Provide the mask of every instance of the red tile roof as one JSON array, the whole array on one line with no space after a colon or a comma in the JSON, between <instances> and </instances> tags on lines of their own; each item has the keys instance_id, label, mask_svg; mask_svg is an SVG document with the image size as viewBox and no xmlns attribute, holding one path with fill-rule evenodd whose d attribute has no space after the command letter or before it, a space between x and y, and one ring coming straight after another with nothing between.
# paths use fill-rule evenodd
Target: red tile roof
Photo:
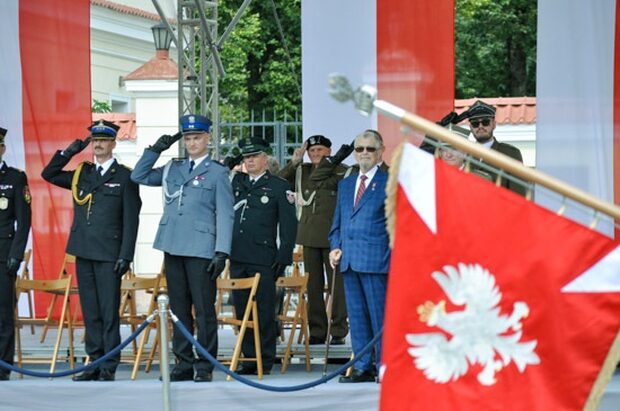
<instances>
[{"instance_id":1,"label":"red tile roof","mask_svg":"<svg viewBox=\"0 0 620 411\"><path fill-rule=\"evenodd\" d=\"M136 118L136 113L92 113L92 117L93 121L97 121L103 119L110 121L120 127L117 133L117 140L121 141L126 140L134 141L137 137Z\"/></svg>"},{"instance_id":2,"label":"red tile roof","mask_svg":"<svg viewBox=\"0 0 620 411\"><path fill-rule=\"evenodd\" d=\"M111 1L107 0L90 0L90 5L106 8L120 13L133 15L136 16L156 21L162 20L158 14L149 12L138 8L128 6ZM170 23L176 22L176 19L168 19Z\"/></svg>"},{"instance_id":3,"label":"red tile roof","mask_svg":"<svg viewBox=\"0 0 620 411\"><path fill-rule=\"evenodd\" d=\"M123 77L123 81L132 80L176 80L178 77L178 66L173 60L169 58L169 50L156 50L156 56L132 72Z\"/></svg>"},{"instance_id":4,"label":"red tile roof","mask_svg":"<svg viewBox=\"0 0 620 411\"><path fill-rule=\"evenodd\" d=\"M500 97L498 98L478 98L455 100L455 111L459 114L468 109L475 101L480 100L497 108L496 119L497 124L509 124L513 125L524 124L536 124L536 97Z\"/></svg>"}]
</instances>

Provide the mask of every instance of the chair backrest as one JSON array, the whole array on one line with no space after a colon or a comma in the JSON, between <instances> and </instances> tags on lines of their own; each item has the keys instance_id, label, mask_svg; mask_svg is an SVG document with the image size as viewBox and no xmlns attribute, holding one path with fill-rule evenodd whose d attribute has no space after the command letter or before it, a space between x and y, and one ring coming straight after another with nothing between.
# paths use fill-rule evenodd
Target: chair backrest
<instances>
[{"instance_id":1,"label":"chair backrest","mask_svg":"<svg viewBox=\"0 0 620 411\"><path fill-rule=\"evenodd\" d=\"M217 280L217 286L218 290L228 291L246 289L250 289L251 295L255 294L256 289L257 289L260 277L260 274L257 273L254 277L238 279L223 279L221 278Z\"/></svg>"},{"instance_id":2,"label":"chair backrest","mask_svg":"<svg viewBox=\"0 0 620 411\"><path fill-rule=\"evenodd\" d=\"M21 274L18 276L24 279L30 279L29 268L29 262L31 258L32 253L32 249L29 249L24 252L24 255L22 269Z\"/></svg>"},{"instance_id":3,"label":"chair backrest","mask_svg":"<svg viewBox=\"0 0 620 411\"><path fill-rule=\"evenodd\" d=\"M68 295L71 287L71 276L69 275L68 277L54 280L32 280L20 278L16 278L16 289L20 292L34 291L47 292L55 294L61 294Z\"/></svg>"},{"instance_id":4,"label":"chair backrest","mask_svg":"<svg viewBox=\"0 0 620 411\"><path fill-rule=\"evenodd\" d=\"M294 277L279 277L276 283L276 287L282 288L286 290L289 290L297 292L304 292L307 286L308 276L296 276Z\"/></svg>"},{"instance_id":5,"label":"chair backrest","mask_svg":"<svg viewBox=\"0 0 620 411\"><path fill-rule=\"evenodd\" d=\"M134 276L130 278L126 278L122 279L121 284L121 291L138 291L142 290L146 291L155 290L159 289L161 281L161 276L151 277L146 277Z\"/></svg>"}]
</instances>

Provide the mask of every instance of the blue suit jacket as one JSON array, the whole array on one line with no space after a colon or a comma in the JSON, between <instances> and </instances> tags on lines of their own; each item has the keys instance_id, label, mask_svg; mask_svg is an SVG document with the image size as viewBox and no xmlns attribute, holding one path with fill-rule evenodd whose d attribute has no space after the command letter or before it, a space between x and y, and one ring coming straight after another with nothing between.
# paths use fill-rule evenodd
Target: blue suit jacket
<instances>
[{"instance_id":1,"label":"blue suit jacket","mask_svg":"<svg viewBox=\"0 0 620 411\"><path fill-rule=\"evenodd\" d=\"M342 180L338 187L337 202L329 238L331 249L341 248L342 252L340 267L341 272L348 270L365 273L387 273L389 269L390 252L384 207L386 195L387 174L378 169L373 179L368 183L365 192L357 207L353 208L355 186L358 175L352 175Z\"/></svg>"}]
</instances>

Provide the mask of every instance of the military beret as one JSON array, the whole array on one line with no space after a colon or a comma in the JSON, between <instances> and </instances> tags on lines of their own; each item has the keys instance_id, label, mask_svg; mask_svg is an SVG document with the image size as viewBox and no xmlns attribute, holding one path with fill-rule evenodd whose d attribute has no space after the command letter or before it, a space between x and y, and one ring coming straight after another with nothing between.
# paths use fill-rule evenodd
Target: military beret
<instances>
[{"instance_id":1,"label":"military beret","mask_svg":"<svg viewBox=\"0 0 620 411\"><path fill-rule=\"evenodd\" d=\"M182 134L200 133L204 132L209 133L212 122L205 116L197 114L189 114L181 117L179 121L180 123Z\"/></svg>"},{"instance_id":2,"label":"military beret","mask_svg":"<svg viewBox=\"0 0 620 411\"><path fill-rule=\"evenodd\" d=\"M7 131L8 130L1 127L0 128L0 144L4 144L4 139L6 135Z\"/></svg>"},{"instance_id":3,"label":"military beret","mask_svg":"<svg viewBox=\"0 0 620 411\"><path fill-rule=\"evenodd\" d=\"M117 131L121 128L112 122L101 119L93 123L88 129L91 133L92 138L99 139L106 139L115 140L117 135Z\"/></svg>"},{"instance_id":4,"label":"military beret","mask_svg":"<svg viewBox=\"0 0 620 411\"><path fill-rule=\"evenodd\" d=\"M495 117L496 109L492 106L485 103L479 100L478 100L467 110L469 119L490 117L493 118Z\"/></svg>"},{"instance_id":5,"label":"military beret","mask_svg":"<svg viewBox=\"0 0 620 411\"><path fill-rule=\"evenodd\" d=\"M332 144L331 140L326 137L322 135L313 135L307 139L307 147L308 149L313 146L317 145L321 145L330 148Z\"/></svg>"},{"instance_id":6,"label":"military beret","mask_svg":"<svg viewBox=\"0 0 620 411\"><path fill-rule=\"evenodd\" d=\"M269 143L263 139L259 137L251 137L244 139L239 142L239 147L243 156L247 156L256 154L260 152L264 152L266 153L269 148Z\"/></svg>"}]
</instances>

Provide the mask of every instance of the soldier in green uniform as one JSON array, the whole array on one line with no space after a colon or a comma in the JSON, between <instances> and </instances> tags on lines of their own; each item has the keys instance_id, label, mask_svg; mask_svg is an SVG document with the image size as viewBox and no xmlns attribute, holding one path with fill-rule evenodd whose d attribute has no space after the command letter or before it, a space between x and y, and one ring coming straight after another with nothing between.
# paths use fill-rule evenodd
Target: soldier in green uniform
<instances>
[{"instance_id":1,"label":"soldier in green uniform","mask_svg":"<svg viewBox=\"0 0 620 411\"><path fill-rule=\"evenodd\" d=\"M310 344L322 344L326 342L328 325L324 296L326 273L330 291L332 287L332 279L335 279L332 309L331 344L343 344L348 331L347 314L342 277L338 274L334 276L329 261L329 247L328 236L336 203L338 181L342 179L347 171L347 167L339 163L352 152L352 146L345 145L331 158L331 140L321 135L315 135L308 138L301 148L295 150L293 157L278 174L287 180L295 190L299 223L296 243L303 246L304 270L309 273L308 286L308 314L310 333ZM301 163L306 152L310 158L310 163Z\"/></svg>"},{"instance_id":2,"label":"soldier in green uniform","mask_svg":"<svg viewBox=\"0 0 620 411\"><path fill-rule=\"evenodd\" d=\"M22 171L7 165L2 159L6 150L4 140L7 130L0 127L0 359L9 364L13 364L15 344L15 327L14 322L15 296L15 285L16 275L23 258L31 224L31 199L26 174ZM0 368L0 381L9 380L10 376L10 370Z\"/></svg>"},{"instance_id":3,"label":"soldier in green uniform","mask_svg":"<svg viewBox=\"0 0 620 411\"><path fill-rule=\"evenodd\" d=\"M471 131L477 142L485 147L499 152L523 163L522 155L519 149L509 144L500 142L495 139L493 132L496 126L495 118L496 108L478 100L467 110ZM502 181L502 186L516 193L524 196L526 192L525 186L505 178ZM483 170L490 175L493 182L497 177L497 173Z\"/></svg>"}]
</instances>

